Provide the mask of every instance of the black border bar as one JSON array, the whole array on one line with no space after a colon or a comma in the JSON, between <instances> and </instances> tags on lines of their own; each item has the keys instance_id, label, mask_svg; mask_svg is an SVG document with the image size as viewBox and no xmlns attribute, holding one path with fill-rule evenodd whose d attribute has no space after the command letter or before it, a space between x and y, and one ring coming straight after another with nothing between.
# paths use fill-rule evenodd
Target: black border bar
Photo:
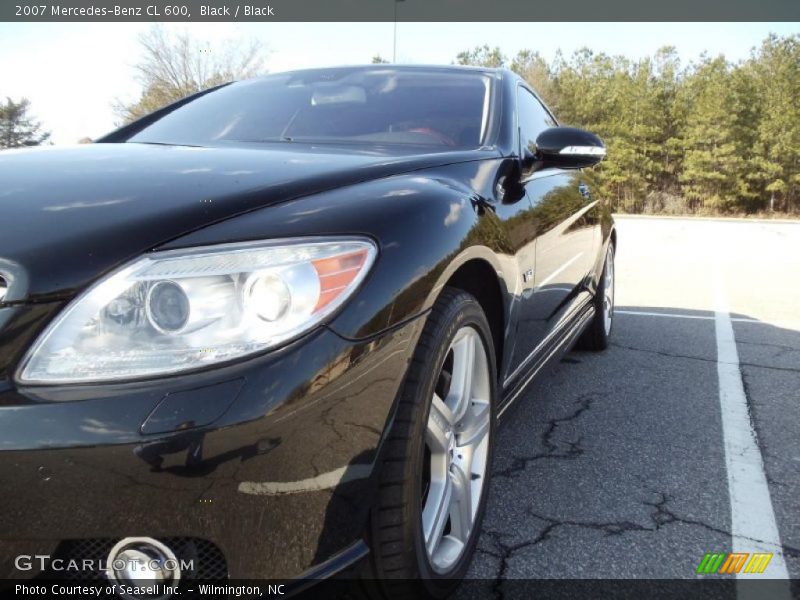
<instances>
[{"instance_id":1,"label":"black border bar","mask_svg":"<svg viewBox=\"0 0 800 600\"><path fill-rule=\"evenodd\" d=\"M0 21L13 22L201 22L228 21L251 22L263 21L288 22L470 22L543 22L696 21L710 22L733 21L759 22L774 21L800 21L800 0L3 0L0 4Z\"/></svg>"},{"instance_id":2,"label":"black border bar","mask_svg":"<svg viewBox=\"0 0 800 600\"><path fill-rule=\"evenodd\" d=\"M675 580L641 579L570 580L516 579L470 579L462 581L452 596L452 600L529 600L534 597L543 600L693 600L736 600L739 594L754 598L786 597L787 591L792 598L798 598L800 580L735 579L731 576L715 576L692 579ZM212 598L248 598L314 600L325 600L363 598L365 591L382 590L389 598L398 584L419 585L414 581L333 578L322 580L289 581L267 580L182 581L179 585L180 594L172 596L173 600ZM3 596L16 598L57 597L63 600L77 600L103 598L116 599L120 590L109 582L37 578L30 580L0 579L0 592Z\"/></svg>"}]
</instances>

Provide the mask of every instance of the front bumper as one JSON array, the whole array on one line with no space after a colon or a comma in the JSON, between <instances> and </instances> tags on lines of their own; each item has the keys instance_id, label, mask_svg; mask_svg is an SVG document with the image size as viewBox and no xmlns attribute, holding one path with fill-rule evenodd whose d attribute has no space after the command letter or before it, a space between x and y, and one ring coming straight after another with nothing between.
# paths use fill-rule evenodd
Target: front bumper
<instances>
[{"instance_id":1,"label":"front bumper","mask_svg":"<svg viewBox=\"0 0 800 600\"><path fill-rule=\"evenodd\" d=\"M369 341L349 341L324 327L278 351L246 361L197 374L145 382L108 385L16 388L8 382L0 386L0 577L16 579L36 575L35 570L22 572L14 565L17 555L51 554L67 540L116 539L132 536L210 540L224 554L229 578L295 578L363 539L376 482L374 464L399 389L424 319L419 318ZM157 429L174 428L157 434L142 434L142 426L168 393L184 398L173 415L162 408ZM195 416L185 398L198 398ZM197 424L222 411L212 422L198 428Z\"/></svg>"}]
</instances>

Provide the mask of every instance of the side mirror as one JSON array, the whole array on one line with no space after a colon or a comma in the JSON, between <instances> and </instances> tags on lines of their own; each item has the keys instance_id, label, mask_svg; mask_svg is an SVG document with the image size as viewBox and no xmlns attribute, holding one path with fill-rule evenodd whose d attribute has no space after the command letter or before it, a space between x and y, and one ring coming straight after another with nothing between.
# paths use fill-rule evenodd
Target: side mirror
<instances>
[{"instance_id":1,"label":"side mirror","mask_svg":"<svg viewBox=\"0 0 800 600\"><path fill-rule=\"evenodd\" d=\"M575 169L589 167L598 163L606 156L606 149L600 138L594 134L581 129L569 127L555 127L544 130L536 139L536 152L533 158L533 169L538 170L543 168L554 167L566 169Z\"/></svg>"}]
</instances>

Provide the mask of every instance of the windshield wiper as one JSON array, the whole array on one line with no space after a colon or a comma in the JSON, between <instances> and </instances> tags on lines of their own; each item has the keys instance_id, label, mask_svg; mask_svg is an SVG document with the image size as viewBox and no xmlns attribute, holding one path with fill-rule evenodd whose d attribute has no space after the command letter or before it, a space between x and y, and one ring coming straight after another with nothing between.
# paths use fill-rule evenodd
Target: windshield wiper
<instances>
[{"instance_id":1,"label":"windshield wiper","mask_svg":"<svg viewBox=\"0 0 800 600\"><path fill-rule=\"evenodd\" d=\"M196 144L178 143L166 142L146 141L132 140L134 141L129 140L124 143L132 143L149 145L170 146L186 147L199 148L204 146Z\"/></svg>"}]
</instances>

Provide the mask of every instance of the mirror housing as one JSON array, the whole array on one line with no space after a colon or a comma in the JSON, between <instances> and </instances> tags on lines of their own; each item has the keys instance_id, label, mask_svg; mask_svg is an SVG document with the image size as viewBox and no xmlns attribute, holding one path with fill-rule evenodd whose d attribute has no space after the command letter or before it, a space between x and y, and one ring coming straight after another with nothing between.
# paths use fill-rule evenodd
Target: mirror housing
<instances>
[{"instance_id":1,"label":"mirror housing","mask_svg":"<svg viewBox=\"0 0 800 600\"><path fill-rule=\"evenodd\" d=\"M606 155L605 146L599 137L592 133L581 129L569 127L552 127L542 132L536 139L536 152L532 155L526 151L526 156L523 160L530 171L548 168L577 169L593 166L600 162Z\"/></svg>"}]
</instances>

